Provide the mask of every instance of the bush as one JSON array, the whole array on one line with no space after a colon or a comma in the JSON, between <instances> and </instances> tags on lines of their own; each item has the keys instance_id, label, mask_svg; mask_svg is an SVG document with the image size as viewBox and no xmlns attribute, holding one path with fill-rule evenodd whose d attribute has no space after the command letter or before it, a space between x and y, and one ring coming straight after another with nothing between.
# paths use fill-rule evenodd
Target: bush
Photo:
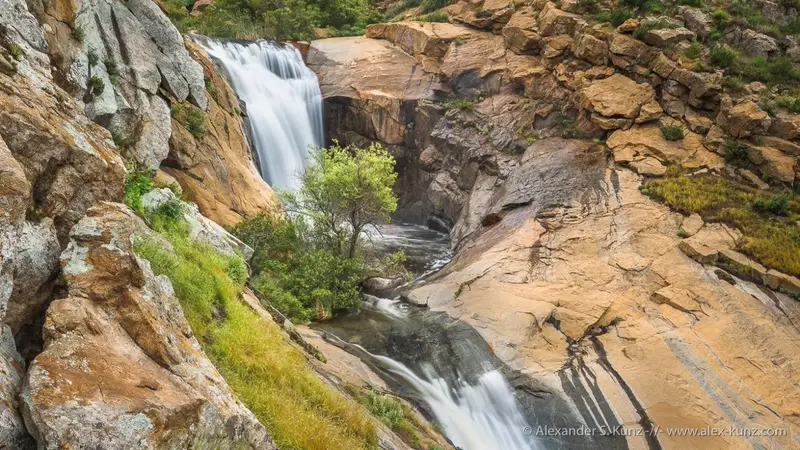
<instances>
[{"instance_id":1,"label":"bush","mask_svg":"<svg viewBox=\"0 0 800 450\"><path fill-rule=\"evenodd\" d=\"M15 44L11 44L9 52L11 57L18 60L24 55L24 50L23 52L22 48Z\"/></svg>"},{"instance_id":2,"label":"bush","mask_svg":"<svg viewBox=\"0 0 800 450\"><path fill-rule=\"evenodd\" d=\"M135 240L135 251L149 261L155 274L168 276L194 335L205 352L236 395L270 431L270 435L280 448L300 448L313 450L334 449L341 450L377 448L378 442L373 421L362 408L326 385L309 366L304 355L284 338L282 330L273 323L256 314L240 301L244 279L241 274L244 264L240 258L222 255L179 234L167 233L175 251L174 256L155 241Z\"/></svg>"},{"instance_id":3,"label":"bush","mask_svg":"<svg viewBox=\"0 0 800 450\"><path fill-rule=\"evenodd\" d=\"M785 34L790 35L800 35L800 17L795 17L790 20L786 25L781 26L780 31Z\"/></svg>"},{"instance_id":4,"label":"bush","mask_svg":"<svg viewBox=\"0 0 800 450\"><path fill-rule=\"evenodd\" d=\"M675 141L683 139L684 135L684 131L682 126L674 125L667 125L662 127L661 125L660 130L664 138L670 141Z\"/></svg>"},{"instance_id":5,"label":"bush","mask_svg":"<svg viewBox=\"0 0 800 450\"><path fill-rule=\"evenodd\" d=\"M483 101L483 97L479 96L474 98L460 98L449 100L444 102L443 105L446 111L453 110L472 110L475 105Z\"/></svg>"},{"instance_id":6,"label":"bush","mask_svg":"<svg viewBox=\"0 0 800 450\"><path fill-rule=\"evenodd\" d=\"M724 86L734 92L741 92L744 88L744 83L741 76L735 75L733 76L726 76L723 82Z\"/></svg>"},{"instance_id":7,"label":"bush","mask_svg":"<svg viewBox=\"0 0 800 450\"><path fill-rule=\"evenodd\" d=\"M445 23L449 22L449 17L445 12L437 11L414 18L414 20L421 22Z\"/></svg>"},{"instance_id":8,"label":"bush","mask_svg":"<svg viewBox=\"0 0 800 450\"><path fill-rule=\"evenodd\" d=\"M710 60L712 64L724 68L732 68L740 56L736 50L724 44L719 44L712 47L710 53Z\"/></svg>"},{"instance_id":9,"label":"bush","mask_svg":"<svg viewBox=\"0 0 800 450\"><path fill-rule=\"evenodd\" d=\"M153 210L149 212L150 227L157 231L171 231L182 232L186 230L187 226L184 219L184 213L182 201L175 199L171 199L161 204Z\"/></svg>"},{"instance_id":10,"label":"bush","mask_svg":"<svg viewBox=\"0 0 800 450\"><path fill-rule=\"evenodd\" d=\"M88 80L87 93L90 97L95 97L103 93L105 88L105 84L102 78L97 76L93 76Z\"/></svg>"},{"instance_id":11,"label":"bush","mask_svg":"<svg viewBox=\"0 0 800 450\"><path fill-rule=\"evenodd\" d=\"M421 13L429 13L440 9L447 5L447 0L423 0L421 4L422 8Z\"/></svg>"},{"instance_id":12,"label":"bush","mask_svg":"<svg viewBox=\"0 0 800 450\"><path fill-rule=\"evenodd\" d=\"M191 134L197 138L201 137L205 133L206 129L206 117L204 111L198 108L193 107L186 116L186 120L185 124L187 129Z\"/></svg>"},{"instance_id":13,"label":"bush","mask_svg":"<svg viewBox=\"0 0 800 450\"><path fill-rule=\"evenodd\" d=\"M612 11L603 11L599 13L595 16L596 20L603 22L607 22L611 23L615 27L617 27L629 19L637 17L637 14L633 10L622 7L613 9Z\"/></svg>"},{"instance_id":14,"label":"bush","mask_svg":"<svg viewBox=\"0 0 800 450\"><path fill-rule=\"evenodd\" d=\"M82 27L76 25L72 28L71 32L71 36L77 41L81 43L83 43L85 39L85 33Z\"/></svg>"},{"instance_id":15,"label":"bush","mask_svg":"<svg viewBox=\"0 0 800 450\"><path fill-rule=\"evenodd\" d=\"M790 213L789 204L793 197L793 193L789 191L786 191L781 193L772 195L768 197L758 197L753 202L753 208L758 211L763 212L768 212L780 216L788 216Z\"/></svg>"},{"instance_id":16,"label":"bush","mask_svg":"<svg viewBox=\"0 0 800 450\"><path fill-rule=\"evenodd\" d=\"M702 44L695 39L686 49L684 52L685 56L691 59L697 59L702 56L703 48Z\"/></svg>"},{"instance_id":17,"label":"bush","mask_svg":"<svg viewBox=\"0 0 800 450\"><path fill-rule=\"evenodd\" d=\"M678 0L677 4L683 6L689 6L698 8L702 8L705 7L705 1L703 0Z\"/></svg>"},{"instance_id":18,"label":"bush","mask_svg":"<svg viewBox=\"0 0 800 450\"><path fill-rule=\"evenodd\" d=\"M141 202L141 197L153 189L152 179L147 172L129 168L125 178L123 202L139 214L143 214Z\"/></svg>"},{"instance_id":19,"label":"bush","mask_svg":"<svg viewBox=\"0 0 800 450\"><path fill-rule=\"evenodd\" d=\"M728 140L723 145L723 153L725 161L733 165L741 167L747 166L749 163L748 151L749 147L741 142L733 140Z\"/></svg>"},{"instance_id":20,"label":"bush","mask_svg":"<svg viewBox=\"0 0 800 450\"><path fill-rule=\"evenodd\" d=\"M358 305L360 298L357 285L363 271L361 261L336 255L330 251L316 247L304 234L303 222L270 218L263 214L241 222L230 231L255 250L250 263L256 276L254 286L266 296L274 307L293 320L303 322L313 319L323 319L331 317L336 311Z\"/></svg>"}]
</instances>

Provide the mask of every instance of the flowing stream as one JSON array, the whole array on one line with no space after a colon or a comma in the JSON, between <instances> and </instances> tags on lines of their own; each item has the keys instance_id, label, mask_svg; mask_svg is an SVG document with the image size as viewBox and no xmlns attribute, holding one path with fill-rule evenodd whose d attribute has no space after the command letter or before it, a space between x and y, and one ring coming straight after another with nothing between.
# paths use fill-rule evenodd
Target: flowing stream
<instances>
[{"instance_id":1,"label":"flowing stream","mask_svg":"<svg viewBox=\"0 0 800 450\"><path fill-rule=\"evenodd\" d=\"M316 75L304 63L300 53L295 47L262 40L253 42L222 40L199 36L193 36L216 62L221 65L236 92L246 105L246 116L250 127L251 142L258 157L259 170L262 176L271 186L289 189L296 187L311 147L321 146L324 141L322 114L322 98Z\"/></svg>"},{"instance_id":2,"label":"flowing stream","mask_svg":"<svg viewBox=\"0 0 800 450\"><path fill-rule=\"evenodd\" d=\"M330 340L358 356L377 371L394 389L411 399L439 424L442 431L456 446L464 450L529 450L541 448L625 448L623 439L591 443L583 438L531 436L531 430L538 425L565 426L583 422L572 413L570 404L555 396L542 396L546 388L535 386L500 361L480 334L472 326L441 313L413 306L401 301L399 293L403 290L424 283L448 262L451 256L448 235L415 225L387 225L368 236L372 247L383 255L401 249L408 257L407 266L416 276L414 281L383 297L364 294L364 307L313 326L328 336ZM266 41L244 42L193 36L207 51L227 76L237 94L245 103L250 139L262 175L271 185L288 189L296 187L311 147L323 145L324 139L321 95L316 75L304 65L299 51L291 46ZM572 384L577 398L589 397L593 386L586 388L565 372L561 374L564 384Z\"/></svg>"}]
</instances>

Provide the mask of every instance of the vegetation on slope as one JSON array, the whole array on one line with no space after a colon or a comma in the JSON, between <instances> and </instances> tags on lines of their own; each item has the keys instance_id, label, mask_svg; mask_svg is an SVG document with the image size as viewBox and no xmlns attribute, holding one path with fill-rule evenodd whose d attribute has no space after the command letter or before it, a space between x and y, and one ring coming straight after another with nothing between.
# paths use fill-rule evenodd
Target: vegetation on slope
<instances>
[{"instance_id":1,"label":"vegetation on slope","mask_svg":"<svg viewBox=\"0 0 800 450\"><path fill-rule=\"evenodd\" d=\"M341 147L335 144L315 153L307 165L301 187L295 192L282 192L288 209L293 215L283 219L274 219L263 215L241 222L231 231L255 250L251 265L255 277L253 283L280 312L297 321L320 320L331 317L336 311L356 306L360 300L357 283L369 273L368 267L378 267L380 272L398 273L403 255L390 255L383 261L365 261L364 252L360 251L363 233L368 227L388 222L397 204L392 188L396 179L394 160L385 149L376 144L364 149L353 147Z\"/></svg>"},{"instance_id":2,"label":"vegetation on slope","mask_svg":"<svg viewBox=\"0 0 800 450\"><path fill-rule=\"evenodd\" d=\"M369 0L285 0L281 2L266 0L217 0L195 17L188 16L194 2L190 0L167 0L167 11L171 18L182 31L193 30L202 34L221 37L249 39L268 38L283 40L309 40L315 38L315 28L327 28L330 36L362 35L367 24L379 21L380 16Z\"/></svg>"},{"instance_id":3,"label":"vegetation on slope","mask_svg":"<svg viewBox=\"0 0 800 450\"><path fill-rule=\"evenodd\" d=\"M188 238L181 211L166 203L150 214L149 219L153 226L170 240L175 250L174 255L153 241L143 240L135 242L136 251L150 262L154 273L169 277L192 330L206 353L238 397L268 429L280 449L357 449L378 448L374 423L361 407L328 387L315 375L300 352L286 341L277 326L257 315L240 301L247 272L242 258L224 256Z\"/></svg>"},{"instance_id":4,"label":"vegetation on slope","mask_svg":"<svg viewBox=\"0 0 800 450\"><path fill-rule=\"evenodd\" d=\"M750 255L766 266L796 276L800 276L800 233L797 229L797 220L800 220L800 199L789 191L778 193L761 192L727 179L715 176L686 176L677 175L648 181L642 186L642 192L663 201L672 208L684 213L698 213L707 221L717 221L726 223L740 229L744 236L738 250Z\"/></svg>"}]
</instances>

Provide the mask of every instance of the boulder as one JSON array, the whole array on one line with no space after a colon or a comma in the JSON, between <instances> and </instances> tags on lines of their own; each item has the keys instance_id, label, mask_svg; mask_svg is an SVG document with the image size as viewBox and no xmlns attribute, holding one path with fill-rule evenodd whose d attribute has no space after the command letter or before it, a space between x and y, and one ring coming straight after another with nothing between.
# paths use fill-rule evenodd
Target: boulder
<instances>
[{"instance_id":1,"label":"boulder","mask_svg":"<svg viewBox=\"0 0 800 450\"><path fill-rule=\"evenodd\" d=\"M771 37L751 29L745 29L739 38L739 47L748 55L759 57L768 57L777 53L780 49L776 40Z\"/></svg>"},{"instance_id":2,"label":"boulder","mask_svg":"<svg viewBox=\"0 0 800 450\"><path fill-rule=\"evenodd\" d=\"M547 58L556 58L561 56L573 46L574 40L570 35L564 34L544 38L545 45L542 51L542 55Z\"/></svg>"},{"instance_id":3,"label":"boulder","mask_svg":"<svg viewBox=\"0 0 800 450\"><path fill-rule=\"evenodd\" d=\"M379 297L385 297L391 294L392 291L403 284L406 280L401 276L394 277L370 277L363 281L361 286L364 293Z\"/></svg>"},{"instance_id":4,"label":"boulder","mask_svg":"<svg viewBox=\"0 0 800 450\"><path fill-rule=\"evenodd\" d=\"M188 448L200 445L268 449L275 448L265 429L250 412L234 398L230 389L200 348L192 334L167 277L153 275L148 263L137 257L133 250L133 241L146 226L130 209L120 204L101 203L88 211L86 216L72 229L69 245L61 257L64 278L69 296L53 302L48 310L44 330L45 349L31 363L21 397L26 424L41 448Z\"/></svg>"},{"instance_id":5,"label":"boulder","mask_svg":"<svg viewBox=\"0 0 800 450\"><path fill-rule=\"evenodd\" d=\"M571 35L579 24L584 22L580 16L560 10L552 2L547 2L540 12L538 20L539 27L539 31L542 36L551 36L563 34Z\"/></svg>"},{"instance_id":6,"label":"boulder","mask_svg":"<svg viewBox=\"0 0 800 450\"><path fill-rule=\"evenodd\" d=\"M631 119L637 118L643 106L654 99L655 93L650 85L643 83L639 84L621 74L615 74L610 77L593 81L580 91L581 107L608 117L621 117Z\"/></svg>"},{"instance_id":7,"label":"boulder","mask_svg":"<svg viewBox=\"0 0 800 450\"><path fill-rule=\"evenodd\" d=\"M687 7L683 7L679 10L682 17L686 28L695 33L698 37L702 39L708 36L711 31L712 21L710 15L698 8Z\"/></svg>"},{"instance_id":8,"label":"boulder","mask_svg":"<svg viewBox=\"0 0 800 450\"><path fill-rule=\"evenodd\" d=\"M385 39L396 44L406 52L412 55L424 55L439 58L443 57L448 49L451 42L457 39L467 39L473 32L469 28L461 25L446 23L418 22L392 22L394 23L373 24L366 27L366 37L374 39Z\"/></svg>"},{"instance_id":9,"label":"boulder","mask_svg":"<svg viewBox=\"0 0 800 450\"><path fill-rule=\"evenodd\" d=\"M765 278L766 284L771 288L780 292L782 292L796 298L800 298L800 279L780 272L773 269L771 269L766 273Z\"/></svg>"},{"instance_id":10,"label":"boulder","mask_svg":"<svg viewBox=\"0 0 800 450\"><path fill-rule=\"evenodd\" d=\"M533 8L529 6L525 6L516 11L502 30L502 34L506 41L506 46L516 53L525 54L538 54L542 47L541 37L536 31L537 25Z\"/></svg>"},{"instance_id":11,"label":"boulder","mask_svg":"<svg viewBox=\"0 0 800 450\"><path fill-rule=\"evenodd\" d=\"M655 73L661 77L666 79L672 74L677 67L677 64L665 56L663 53L659 52L648 64L648 67Z\"/></svg>"},{"instance_id":12,"label":"boulder","mask_svg":"<svg viewBox=\"0 0 800 450\"><path fill-rule=\"evenodd\" d=\"M471 0L458 1L442 9L452 20L464 23L476 28L491 30L499 30L513 15L515 8L513 1L509 0L488 0L477 3Z\"/></svg>"},{"instance_id":13,"label":"boulder","mask_svg":"<svg viewBox=\"0 0 800 450\"><path fill-rule=\"evenodd\" d=\"M589 34L580 34L576 40L574 46L574 54L578 57L586 60L595 65L601 66L606 64L608 56L608 44L605 42Z\"/></svg>"},{"instance_id":14,"label":"boulder","mask_svg":"<svg viewBox=\"0 0 800 450\"><path fill-rule=\"evenodd\" d=\"M639 24L639 19L631 18L626 20L621 24L617 27L616 31L620 33L632 33L637 28Z\"/></svg>"},{"instance_id":15,"label":"boulder","mask_svg":"<svg viewBox=\"0 0 800 450\"><path fill-rule=\"evenodd\" d=\"M721 91L722 74L718 72L712 73L701 72L696 72L686 69L678 68L671 73L670 78L678 82L689 89L696 97L701 98L705 96L712 95Z\"/></svg>"},{"instance_id":16,"label":"boulder","mask_svg":"<svg viewBox=\"0 0 800 450\"><path fill-rule=\"evenodd\" d=\"M222 254L233 256L238 254L243 256L245 260L249 260L253 254L253 249L231 234L220 225L200 214L197 205L180 201L170 189L165 188L151 190L141 198L142 207L146 213L151 213L166 203L173 202L179 204L183 212L183 216L187 223L189 236L192 240L206 244Z\"/></svg>"},{"instance_id":17,"label":"boulder","mask_svg":"<svg viewBox=\"0 0 800 450\"><path fill-rule=\"evenodd\" d=\"M642 39L647 44L662 48L674 45L680 42L692 40L696 37L695 33L683 27L679 27L675 28L657 29L647 31Z\"/></svg>"},{"instance_id":18,"label":"boulder","mask_svg":"<svg viewBox=\"0 0 800 450\"><path fill-rule=\"evenodd\" d=\"M770 127L772 120L767 112L763 111L756 102L749 100L743 101L733 106L727 101L723 100L716 122L732 136L738 138L742 138L754 135L761 135L766 134Z\"/></svg>"},{"instance_id":19,"label":"boulder","mask_svg":"<svg viewBox=\"0 0 800 450\"><path fill-rule=\"evenodd\" d=\"M673 162L688 168L697 168L702 167L717 168L723 165L722 159L717 155L707 150L703 144L701 136L690 131L684 131L684 138L673 142L665 139L657 123L656 124L635 125L628 130L617 130L607 139L607 145L612 151L617 162L629 163L650 155L664 163Z\"/></svg>"},{"instance_id":20,"label":"boulder","mask_svg":"<svg viewBox=\"0 0 800 450\"><path fill-rule=\"evenodd\" d=\"M781 111L779 111L774 117L770 125L769 134L773 135L779 138L789 140L794 140L800 138L800 115Z\"/></svg>"},{"instance_id":21,"label":"boulder","mask_svg":"<svg viewBox=\"0 0 800 450\"><path fill-rule=\"evenodd\" d=\"M688 125L690 130L703 135L707 134L714 125L713 121L707 117L701 114L693 108L686 108L685 116L684 117L685 121Z\"/></svg>"},{"instance_id":22,"label":"boulder","mask_svg":"<svg viewBox=\"0 0 800 450\"><path fill-rule=\"evenodd\" d=\"M640 112L636 119L636 123L643 123L659 119L663 115L663 110L659 104L656 100L651 100L650 102L646 103L641 107Z\"/></svg>"},{"instance_id":23,"label":"boulder","mask_svg":"<svg viewBox=\"0 0 800 450\"><path fill-rule=\"evenodd\" d=\"M748 146L748 156L751 162L758 166L760 171L771 178L784 183L792 184L795 178L795 159L791 156L786 154L779 149L765 146Z\"/></svg>"}]
</instances>

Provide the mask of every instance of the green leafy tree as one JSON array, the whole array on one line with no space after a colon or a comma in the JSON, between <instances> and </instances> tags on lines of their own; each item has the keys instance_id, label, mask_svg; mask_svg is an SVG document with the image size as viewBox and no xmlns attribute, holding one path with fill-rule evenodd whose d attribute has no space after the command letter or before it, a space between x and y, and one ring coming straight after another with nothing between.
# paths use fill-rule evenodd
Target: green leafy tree
<instances>
[{"instance_id":1,"label":"green leafy tree","mask_svg":"<svg viewBox=\"0 0 800 450\"><path fill-rule=\"evenodd\" d=\"M302 186L297 191L284 194L288 209L309 218L311 232L335 253L352 258L356 255L359 239L367 227L390 222L390 215L397 208L397 200L392 189L397 177L394 167L395 161L388 151L375 142L366 149L352 146L342 147L335 143L330 147L321 149L314 153L302 178Z\"/></svg>"}]
</instances>

